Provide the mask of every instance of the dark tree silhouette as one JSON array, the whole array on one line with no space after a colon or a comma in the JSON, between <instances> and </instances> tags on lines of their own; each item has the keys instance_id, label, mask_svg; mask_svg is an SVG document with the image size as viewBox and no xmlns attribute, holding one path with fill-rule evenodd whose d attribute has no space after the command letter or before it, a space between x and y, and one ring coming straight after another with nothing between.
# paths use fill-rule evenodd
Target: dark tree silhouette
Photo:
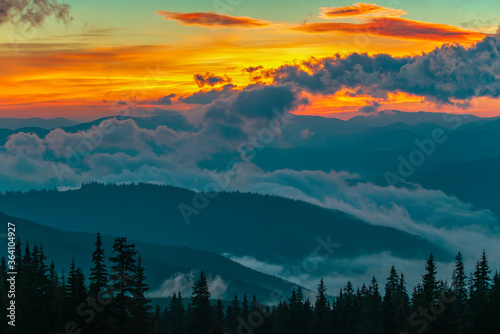
<instances>
[{"instance_id":1,"label":"dark tree silhouette","mask_svg":"<svg viewBox=\"0 0 500 334\"><path fill-rule=\"evenodd\" d=\"M73 260L68 273L59 272L52 261L48 267L43 247L36 245L31 248L28 242L23 248L20 242L16 243L18 281L16 287L17 319L15 328L11 328L5 323L0 325L1 334L62 333L70 323L73 331L83 334L91 333L126 334L138 333L165 334L218 334L222 333L285 334L365 334L400 333L479 334L500 332L500 276L497 271L492 278L486 252L482 253L468 282L465 272L463 257L457 253L451 284L437 278L437 269L432 254L427 258L422 283L416 286L410 300L406 288L404 275L392 267L386 282L384 297L380 296L378 282L374 276L368 286L354 287L350 281L341 289L336 297L327 295L327 287L321 278L313 306L306 297L301 287L295 287L287 297L273 305L261 305L254 295L250 304L245 294L241 301L236 295L230 300L211 300L207 276L202 272L193 289L191 298L183 300L181 293L174 293L167 306L163 308L146 298L148 287L144 265L133 244L129 244L126 238L117 237L113 245L109 281L103 278L105 270L101 238L98 234L93 256L88 289L83 272ZM89 302L97 303L94 298L99 291L105 291L110 297L110 303L102 306L94 317L79 318L79 308ZM1 313L4 317L7 304L6 292L7 264L4 257L0 262L0 298ZM99 315L107 311L111 317L97 321ZM187 311L183 303L189 301ZM92 319L87 327L86 320Z\"/></svg>"},{"instance_id":2,"label":"dark tree silhouette","mask_svg":"<svg viewBox=\"0 0 500 334\"><path fill-rule=\"evenodd\" d=\"M114 242L113 247L113 256L109 259L112 264L111 269L111 273L110 286L114 293L112 304L112 328L120 332L127 333L133 310L133 296L134 288L133 283L135 279L136 265L136 261L135 256L137 252L134 244L128 244L126 237L117 237Z\"/></svg>"},{"instance_id":3,"label":"dark tree silhouette","mask_svg":"<svg viewBox=\"0 0 500 334\"><path fill-rule=\"evenodd\" d=\"M190 329L190 334L206 334L212 328L213 322L212 314L213 312L210 300L210 295L208 281L204 273L201 272L199 280L195 284L191 300Z\"/></svg>"}]
</instances>

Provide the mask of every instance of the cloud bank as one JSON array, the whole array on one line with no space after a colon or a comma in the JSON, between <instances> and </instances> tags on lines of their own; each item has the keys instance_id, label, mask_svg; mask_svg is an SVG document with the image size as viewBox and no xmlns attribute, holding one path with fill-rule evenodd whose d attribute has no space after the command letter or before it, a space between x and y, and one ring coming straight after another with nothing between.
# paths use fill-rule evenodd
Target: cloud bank
<instances>
[{"instance_id":1,"label":"cloud bank","mask_svg":"<svg viewBox=\"0 0 500 334\"><path fill-rule=\"evenodd\" d=\"M346 172L335 172L282 170L264 172L252 163L242 160L228 172L211 170L200 165L214 154L223 151L236 151L256 133L256 124L269 124L269 114L256 112L258 104L247 104L264 92L256 90L253 95L241 97L225 108L236 108L240 111L232 119L229 113L219 116L210 108L204 116L210 119L200 131L177 131L161 125L153 129L140 128L132 119L122 120L111 119L100 134L98 125L84 132L69 133L59 129L53 130L43 138L22 132L12 135L0 150L0 189L25 189L47 187L74 187L86 182L94 181L111 182L149 182L167 184L203 192L215 180L229 180L221 190L251 192L273 195L304 201L326 208L340 210L371 224L393 227L422 237L452 252L459 250L476 254L486 245L500 244L494 236L498 233L498 219L488 210L478 209L440 191L425 189L417 185L404 188L384 187L360 181L357 175ZM289 105L291 97L287 90L272 92L271 96L276 96L276 104ZM215 116L221 123L212 121ZM92 143L99 144L92 148Z\"/></svg>"},{"instance_id":2,"label":"cloud bank","mask_svg":"<svg viewBox=\"0 0 500 334\"><path fill-rule=\"evenodd\" d=\"M355 53L345 56L338 55L289 64L272 69L264 69L259 66L242 69L247 73L260 72L258 77L272 80L271 88L289 85L287 89L295 94L295 100L302 100L304 93L334 98L335 94L345 92L351 97L375 98L381 100L390 100L390 94L406 93L410 96L423 97L426 101L441 105L446 104L461 108L468 108L472 99L484 97L491 98L500 98L500 34L485 38L469 48L459 45L445 45L430 52L415 56L395 57L385 54L372 55ZM201 91L180 98L183 103L203 105L213 104L214 101L236 98L243 92L253 90L267 85L261 82L243 87L238 87L232 84ZM378 107L375 102L359 111L367 113L376 111ZM205 75L200 84L205 85L210 75ZM222 77L214 77L213 83L224 81ZM303 104L309 103L304 99Z\"/></svg>"},{"instance_id":3,"label":"cloud bank","mask_svg":"<svg viewBox=\"0 0 500 334\"><path fill-rule=\"evenodd\" d=\"M274 78L274 84L295 84L298 88L314 94L332 95L344 89L355 91L357 95L385 98L389 92L401 92L424 97L428 100L438 103L451 103L455 100L469 100L476 97L485 97L498 98L500 94L500 35L488 37L469 48L459 45L445 45L431 52L417 56L397 58L385 54L371 55L354 53L346 57L337 56L304 62L292 65L284 65L267 73Z\"/></svg>"}]
</instances>

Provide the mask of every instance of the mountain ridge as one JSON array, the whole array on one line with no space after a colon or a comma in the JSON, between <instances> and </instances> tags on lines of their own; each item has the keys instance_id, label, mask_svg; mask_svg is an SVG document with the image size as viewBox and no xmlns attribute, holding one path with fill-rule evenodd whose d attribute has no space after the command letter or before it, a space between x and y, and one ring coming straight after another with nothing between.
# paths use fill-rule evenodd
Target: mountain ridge
<instances>
[{"instance_id":1,"label":"mountain ridge","mask_svg":"<svg viewBox=\"0 0 500 334\"><path fill-rule=\"evenodd\" d=\"M213 277L220 276L224 282L228 283L228 288L224 297L231 298L235 293L242 294L243 292L252 293L268 298L272 290L279 289L287 296L297 285L282 279L251 269L220 255L188 247L178 247L139 242L129 238L129 242L134 243L143 260L146 270L146 275L152 291L160 289L163 282L180 274L188 275L192 272L199 272L203 270L208 275ZM95 233L64 231L36 223L32 221L13 217L0 212L0 222L6 226L8 221L16 224L16 238L24 244L28 241L30 245L37 244L43 246L46 256L55 262L56 268L59 272L68 270L73 259L85 272L87 276L90 270L92 253L94 249ZM104 234L102 236L107 257L111 254L111 247L114 237Z\"/></svg>"},{"instance_id":2,"label":"mountain ridge","mask_svg":"<svg viewBox=\"0 0 500 334\"><path fill-rule=\"evenodd\" d=\"M220 254L229 253L238 256L251 256L261 261L294 263L307 257L318 245L317 238L330 238L343 245L335 251L337 256L346 257L389 251L406 258L415 258L425 256L432 250L438 258L448 258L449 254L438 247L421 238L393 228L367 224L342 212L318 207L308 203L279 197L246 193L220 193L186 225L178 206L183 203L191 205L197 193L186 189L148 184L104 185L95 183L83 185L80 189L62 192L44 190L25 193L8 193L0 196L0 211L26 219L36 220L40 223L57 228L76 231L100 230L104 233L119 231L133 235L136 240L179 246L194 245L200 249Z\"/></svg>"}]
</instances>

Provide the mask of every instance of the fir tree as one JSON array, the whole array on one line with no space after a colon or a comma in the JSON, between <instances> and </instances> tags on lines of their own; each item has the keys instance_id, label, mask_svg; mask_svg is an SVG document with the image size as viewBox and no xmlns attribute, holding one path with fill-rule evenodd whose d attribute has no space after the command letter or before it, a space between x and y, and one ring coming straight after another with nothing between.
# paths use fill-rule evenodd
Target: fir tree
<instances>
[{"instance_id":1,"label":"fir tree","mask_svg":"<svg viewBox=\"0 0 500 334\"><path fill-rule=\"evenodd\" d=\"M489 333L489 327L488 322L491 316L489 308L488 309L491 285L490 270L487 257L485 251L483 251L481 257L477 260L475 271L472 276L472 283L470 295L469 308L471 315L470 329L475 331L478 334Z\"/></svg>"},{"instance_id":2,"label":"fir tree","mask_svg":"<svg viewBox=\"0 0 500 334\"><path fill-rule=\"evenodd\" d=\"M131 311L132 322L130 329L132 333L140 332L143 333L151 333L150 312L153 306L149 306L150 300L145 297L145 293L149 290L149 286L145 282L146 279L145 274L145 270L142 265L142 258L140 255L138 258L136 267L134 273L134 280L132 284L132 293L133 295Z\"/></svg>"},{"instance_id":3,"label":"fir tree","mask_svg":"<svg viewBox=\"0 0 500 334\"><path fill-rule=\"evenodd\" d=\"M249 314L249 307L247 298L246 294L244 294L243 303L242 301L241 317L246 321L247 321Z\"/></svg>"},{"instance_id":4,"label":"fir tree","mask_svg":"<svg viewBox=\"0 0 500 334\"><path fill-rule=\"evenodd\" d=\"M109 259L112 264L111 269L111 273L110 286L114 293L114 297L111 305L113 312L112 317L113 321L111 325L114 329L121 333L126 333L130 322L134 304L133 299L134 288L133 283L135 279L136 263L135 256L137 252L134 244L128 244L126 237L117 237L114 242L113 247L113 256Z\"/></svg>"},{"instance_id":5,"label":"fir tree","mask_svg":"<svg viewBox=\"0 0 500 334\"><path fill-rule=\"evenodd\" d=\"M455 298L454 303L454 308L457 315L457 327L458 333L462 333L464 329L463 317L465 315L468 298L467 285L467 281L468 277L465 273L465 267L463 262L463 258L462 253L458 252L455 258L455 268L452 275L452 290Z\"/></svg>"},{"instance_id":6,"label":"fir tree","mask_svg":"<svg viewBox=\"0 0 500 334\"><path fill-rule=\"evenodd\" d=\"M210 333L213 334L225 334L226 330L224 324L224 320L225 316L224 311L224 307L221 300L219 299L218 299L214 310L215 316L215 321L214 327L211 331Z\"/></svg>"},{"instance_id":7,"label":"fir tree","mask_svg":"<svg viewBox=\"0 0 500 334\"><path fill-rule=\"evenodd\" d=\"M400 274L399 283L396 289L396 301L395 305L396 311L396 324L397 324L396 328L400 331L407 330L408 328L408 318L410 314L410 308L408 292L407 292L405 279L403 273Z\"/></svg>"},{"instance_id":8,"label":"fir tree","mask_svg":"<svg viewBox=\"0 0 500 334\"><path fill-rule=\"evenodd\" d=\"M81 302L85 301L88 295L87 290L85 284L85 278L83 272L80 268L76 267L75 261L73 259L72 261L66 287L66 295L70 302L71 306L77 307Z\"/></svg>"},{"instance_id":9,"label":"fir tree","mask_svg":"<svg viewBox=\"0 0 500 334\"><path fill-rule=\"evenodd\" d=\"M193 289L193 293L191 299L192 307L190 317L190 334L206 334L212 327L213 323L212 319L212 315L213 311L210 302L210 295L208 281L206 277L202 271L199 280L195 284Z\"/></svg>"},{"instance_id":10,"label":"fir tree","mask_svg":"<svg viewBox=\"0 0 500 334\"><path fill-rule=\"evenodd\" d=\"M397 290L399 283L399 277L396 270L394 266L392 266L385 288L385 293L383 301L382 312L382 328L384 334L394 334L399 329L395 327L397 326L396 317L396 311L397 305L395 305L397 301Z\"/></svg>"},{"instance_id":11,"label":"fir tree","mask_svg":"<svg viewBox=\"0 0 500 334\"><path fill-rule=\"evenodd\" d=\"M98 294L103 292L107 288L108 280L108 273L105 262L105 252L103 248L102 238L100 233L98 231L95 246L95 250L92 255L92 260L93 266L91 269L89 279L90 279L89 292L89 296L92 298L97 298Z\"/></svg>"},{"instance_id":12,"label":"fir tree","mask_svg":"<svg viewBox=\"0 0 500 334\"><path fill-rule=\"evenodd\" d=\"M87 289L85 283L85 277L83 271L77 267L75 262L73 259L70 266L70 270L68 274L67 280L64 284L64 301L63 318L65 323L71 321L77 317L76 311L80 304L85 303L88 297Z\"/></svg>"},{"instance_id":13,"label":"fir tree","mask_svg":"<svg viewBox=\"0 0 500 334\"><path fill-rule=\"evenodd\" d=\"M237 295L238 294L235 294L231 301L229 307L228 305L227 323L227 327L231 330L235 331L238 326L238 318L242 316L241 304Z\"/></svg>"},{"instance_id":14,"label":"fir tree","mask_svg":"<svg viewBox=\"0 0 500 334\"><path fill-rule=\"evenodd\" d=\"M490 299L489 308L491 317L490 327L489 329L491 333L500 331L500 317L497 315L500 315L500 273L496 272L493 279L493 284L490 295Z\"/></svg>"},{"instance_id":15,"label":"fir tree","mask_svg":"<svg viewBox=\"0 0 500 334\"><path fill-rule=\"evenodd\" d=\"M370 283L368 290L367 313L368 317L366 321L368 328L370 328L372 333L381 333L381 318L382 298L380 294L379 289L378 283L375 276L373 276Z\"/></svg>"},{"instance_id":16,"label":"fir tree","mask_svg":"<svg viewBox=\"0 0 500 334\"><path fill-rule=\"evenodd\" d=\"M423 298L427 306L432 301L436 300L438 298L437 281L436 277L437 273L437 269L434 258L433 254L431 253L426 263L425 268L426 272L423 276L422 284L423 292Z\"/></svg>"},{"instance_id":17,"label":"fir tree","mask_svg":"<svg viewBox=\"0 0 500 334\"><path fill-rule=\"evenodd\" d=\"M29 306L33 323L37 323L38 329L41 331L49 331L51 326L50 320L53 319L52 309L45 307L43 307L37 310L38 305L50 305L50 292L49 269L46 263L46 257L44 253L43 247L38 247L36 243L31 254L31 265L33 289Z\"/></svg>"},{"instance_id":18,"label":"fir tree","mask_svg":"<svg viewBox=\"0 0 500 334\"><path fill-rule=\"evenodd\" d=\"M294 290L293 288L291 297L289 299L289 317L290 333L300 333L301 329L301 324L302 318L301 320L302 310L302 303L299 299L295 289Z\"/></svg>"},{"instance_id":19,"label":"fir tree","mask_svg":"<svg viewBox=\"0 0 500 334\"><path fill-rule=\"evenodd\" d=\"M105 332L110 330L110 324L111 320L110 309L107 304L112 297L109 292L108 286L109 278L105 262L105 253L103 246L102 238L100 233L98 231L95 244L95 249L92 255L92 262L93 266L90 270L89 285L89 297L95 302L99 304L104 304L96 314L95 317L90 325L90 330L96 332Z\"/></svg>"},{"instance_id":20,"label":"fir tree","mask_svg":"<svg viewBox=\"0 0 500 334\"><path fill-rule=\"evenodd\" d=\"M185 320L185 310L183 305L181 293L179 292L177 296L174 292L170 305L170 310L167 323L169 329L169 333L177 333L181 334L185 332L185 328L184 324Z\"/></svg>"},{"instance_id":21,"label":"fir tree","mask_svg":"<svg viewBox=\"0 0 500 334\"><path fill-rule=\"evenodd\" d=\"M326 292L327 290L322 277L318 286L316 298L315 305L313 313L313 333L324 333L328 332L329 328L329 305L328 301L326 297Z\"/></svg>"}]
</instances>

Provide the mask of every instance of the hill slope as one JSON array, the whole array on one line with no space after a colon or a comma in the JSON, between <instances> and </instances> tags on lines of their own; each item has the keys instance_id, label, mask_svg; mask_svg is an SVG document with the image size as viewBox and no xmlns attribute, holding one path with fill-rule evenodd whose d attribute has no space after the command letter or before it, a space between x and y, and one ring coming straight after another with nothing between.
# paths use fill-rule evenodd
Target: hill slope
<instances>
[{"instance_id":1,"label":"hill slope","mask_svg":"<svg viewBox=\"0 0 500 334\"><path fill-rule=\"evenodd\" d=\"M295 285L281 279L261 273L243 266L220 255L184 247L177 247L158 245L134 241L139 252L143 257L143 263L146 269L147 280L153 290L157 290L164 281L180 274L188 276L192 273L196 274L202 270L213 278L220 276L226 287L222 297L231 298L237 292L240 296L244 293L260 295L263 300L269 299L272 290L278 289L288 296ZM0 222L1 226L7 226L7 222L16 223L16 236L23 244L28 240L31 246L35 243L43 245L45 253L50 261L54 260L58 272L68 271L72 258L88 275L91 265L91 257L94 250L95 234L82 232L67 232L40 225L30 221L5 215L0 212ZM107 257L111 254L111 247L114 237L103 235L103 242ZM119 231L115 232L120 235Z\"/></svg>"},{"instance_id":2,"label":"hill slope","mask_svg":"<svg viewBox=\"0 0 500 334\"><path fill-rule=\"evenodd\" d=\"M423 258L432 250L439 258L448 257L447 253L421 238L392 228L370 225L341 212L322 208L306 203L277 197L243 193L220 193L195 215L191 216L190 224L185 223L178 206L183 203L192 207L196 193L185 189L147 184L106 186L98 184L89 184L80 189L65 192L51 191L32 191L28 193L10 193L0 196L0 211L16 216L36 221L45 225L66 230L94 232L98 230L105 234L113 235L119 232L140 241L169 245L194 247L219 254L228 253L239 256L251 256L263 261L270 261L274 263L295 263L311 254L318 246L318 238L332 241L341 245L335 252L336 256L351 257L388 251L397 256L408 258Z\"/></svg>"},{"instance_id":3,"label":"hill slope","mask_svg":"<svg viewBox=\"0 0 500 334\"><path fill-rule=\"evenodd\" d=\"M15 130L21 128L26 128L30 127L46 129L52 129L56 128L74 126L78 124L78 122L63 118L44 119L40 118L30 118L26 119L10 118L0 118L0 129L6 129Z\"/></svg>"}]
</instances>

